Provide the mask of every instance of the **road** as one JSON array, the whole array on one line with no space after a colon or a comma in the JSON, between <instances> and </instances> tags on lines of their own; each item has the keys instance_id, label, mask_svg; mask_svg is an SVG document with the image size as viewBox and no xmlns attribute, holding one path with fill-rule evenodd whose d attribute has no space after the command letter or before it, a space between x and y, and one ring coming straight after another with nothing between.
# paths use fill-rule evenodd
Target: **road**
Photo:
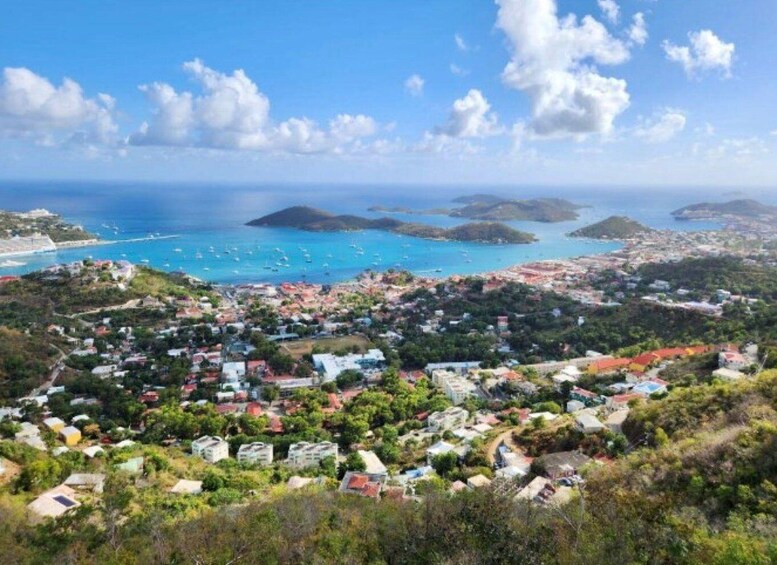
<instances>
[{"instance_id":1,"label":"road","mask_svg":"<svg viewBox=\"0 0 777 565\"><path fill-rule=\"evenodd\" d=\"M31 396L37 396L43 393L51 387L52 387L63 370L65 366L64 362L67 356L65 352L57 346L52 344L51 346L58 351L59 355L58 357L50 369L50 374L48 379L38 387L32 391Z\"/></svg>"},{"instance_id":2,"label":"road","mask_svg":"<svg viewBox=\"0 0 777 565\"><path fill-rule=\"evenodd\" d=\"M496 461L496 452L499 446L503 443L509 447L513 452L518 453L522 452L521 448L514 442L512 433L516 431L522 426L516 426L508 429L496 437L489 445L487 451L487 457L490 464L493 465Z\"/></svg>"}]
</instances>

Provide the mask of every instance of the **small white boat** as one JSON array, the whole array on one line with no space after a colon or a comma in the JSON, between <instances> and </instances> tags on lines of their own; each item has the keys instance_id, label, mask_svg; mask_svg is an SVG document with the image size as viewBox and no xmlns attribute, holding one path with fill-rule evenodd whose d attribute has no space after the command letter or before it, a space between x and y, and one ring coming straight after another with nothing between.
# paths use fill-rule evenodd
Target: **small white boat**
<instances>
[{"instance_id":1,"label":"small white boat","mask_svg":"<svg viewBox=\"0 0 777 565\"><path fill-rule=\"evenodd\" d=\"M180 248L175 248L173 251L177 253L181 253L182 251L182 249Z\"/></svg>"}]
</instances>

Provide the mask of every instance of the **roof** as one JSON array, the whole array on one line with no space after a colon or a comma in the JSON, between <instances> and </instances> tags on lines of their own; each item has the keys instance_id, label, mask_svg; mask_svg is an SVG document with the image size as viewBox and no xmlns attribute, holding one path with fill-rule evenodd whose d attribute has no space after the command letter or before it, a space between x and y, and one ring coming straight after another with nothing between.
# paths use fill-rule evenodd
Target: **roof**
<instances>
[{"instance_id":1,"label":"roof","mask_svg":"<svg viewBox=\"0 0 777 565\"><path fill-rule=\"evenodd\" d=\"M170 492L180 494L198 494L202 492L202 481L186 480L182 479L171 488Z\"/></svg>"},{"instance_id":2,"label":"roof","mask_svg":"<svg viewBox=\"0 0 777 565\"><path fill-rule=\"evenodd\" d=\"M615 358L613 359L604 359L595 361L589 365L589 368L593 368L593 369L598 371L609 370L626 367L631 363L631 359L625 358Z\"/></svg>"},{"instance_id":3,"label":"roof","mask_svg":"<svg viewBox=\"0 0 777 565\"><path fill-rule=\"evenodd\" d=\"M43 493L27 506L28 510L39 517L58 517L73 508L80 506L80 504L75 498L75 491L71 488L63 484Z\"/></svg>"},{"instance_id":4,"label":"roof","mask_svg":"<svg viewBox=\"0 0 777 565\"><path fill-rule=\"evenodd\" d=\"M387 474L387 469L377 455L372 451L359 450L358 452L365 464L365 472L372 474Z\"/></svg>"}]
</instances>

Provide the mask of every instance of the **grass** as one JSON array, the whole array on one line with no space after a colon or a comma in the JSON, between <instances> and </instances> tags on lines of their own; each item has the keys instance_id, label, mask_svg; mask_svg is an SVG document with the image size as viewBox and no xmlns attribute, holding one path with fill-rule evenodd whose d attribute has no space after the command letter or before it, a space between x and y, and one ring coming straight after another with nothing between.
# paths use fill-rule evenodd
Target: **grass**
<instances>
[{"instance_id":1,"label":"grass","mask_svg":"<svg viewBox=\"0 0 777 565\"><path fill-rule=\"evenodd\" d=\"M297 360L298 359L313 352L314 346L318 351L335 353L344 352L351 352L356 348L360 353L364 353L370 348L371 344L369 340L362 336L354 335L338 337L311 339L306 339L290 342L282 343L280 348Z\"/></svg>"}]
</instances>

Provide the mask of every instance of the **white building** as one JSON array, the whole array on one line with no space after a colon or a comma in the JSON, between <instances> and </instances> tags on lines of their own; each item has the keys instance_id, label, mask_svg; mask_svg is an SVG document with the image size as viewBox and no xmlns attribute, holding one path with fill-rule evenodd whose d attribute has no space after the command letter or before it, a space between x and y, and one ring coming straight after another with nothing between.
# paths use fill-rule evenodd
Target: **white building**
<instances>
[{"instance_id":1,"label":"white building","mask_svg":"<svg viewBox=\"0 0 777 565\"><path fill-rule=\"evenodd\" d=\"M432 383L441 388L454 405L460 404L475 394L476 388L475 384L453 372L442 369L437 369L432 372Z\"/></svg>"},{"instance_id":2,"label":"white building","mask_svg":"<svg viewBox=\"0 0 777 565\"><path fill-rule=\"evenodd\" d=\"M291 445L289 448L287 464L294 467L301 468L316 466L324 459L328 457L334 457L336 460L338 456L338 446L331 442L310 443L308 442L298 442Z\"/></svg>"},{"instance_id":3,"label":"white building","mask_svg":"<svg viewBox=\"0 0 777 565\"><path fill-rule=\"evenodd\" d=\"M244 379L246 372L246 366L244 362L225 362L222 367L222 381L226 383L237 383Z\"/></svg>"},{"instance_id":4,"label":"white building","mask_svg":"<svg viewBox=\"0 0 777 565\"><path fill-rule=\"evenodd\" d=\"M261 442L253 442L255 443L241 445L237 454L237 459L239 463L251 464L270 465L273 460L273 445Z\"/></svg>"},{"instance_id":5,"label":"white building","mask_svg":"<svg viewBox=\"0 0 777 565\"><path fill-rule=\"evenodd\" d=\"M451 444L444 441L440 441L426 449L427 462L430 466L435 457L456 450L455 446Z\"/></svg>"},{"instance_id":6,"label":"white building","mask_svg":"<svg viewBox=\"0 0 777 565\"><path fill-rule=\"evenodd\" d=\"M469 417L468 411L462 408L454 406L450 407L443 411L431 413L427 420L428 430L433 433L438 433L447 430L455 429L465 425Z\"/></svg>"},{"instance_id":7,"label":"white building","mask_svg":"<svg viewBox=\"0 0 777 565\"><path fill-rule=\"evenodd\" d=\"M577 428L585 434L591 434L603 431L605 428L604 424L592 413L586 410L578 412L575 417Z\"/></svg>"},{"instance_id":8,"label":"white building","mask_svg":"<svg viewBox=\"0 0 777 565\"><path fill-rule=\"evenodd\" d=\"M215 463L221 460L229 458L229 447L227 442L220 437L216 436L204 436L192 442L192 454L197 456L210 463Z\"/></svg>"},{"instance_id":9,"label":"white building","mask_svg":"<svg viewBox=\"0 0 777 565\"><path fill-rule=\"evenodd\" d=\"M340 373L346 370L353 370L361 372L376 370L385 367L385 358L383 352L379 349L370 349L366 354L350 354L343 356L338 356L331 354L317 354L313 355L313 362L316 369L322 376L322 380L326 382L335 380Z\"/></svg>"},{"instance_id":10,"label":"white building","mask_svg":"<svg viewBox=\"0 0 777 565\"><path fill-rule=\"evenodd\" d=\"M387 475L388 470L376 454L372 451L359 450L358 453L365 464L365 468L364 472L371 475Z\"/></svg>"}]
</instances>

